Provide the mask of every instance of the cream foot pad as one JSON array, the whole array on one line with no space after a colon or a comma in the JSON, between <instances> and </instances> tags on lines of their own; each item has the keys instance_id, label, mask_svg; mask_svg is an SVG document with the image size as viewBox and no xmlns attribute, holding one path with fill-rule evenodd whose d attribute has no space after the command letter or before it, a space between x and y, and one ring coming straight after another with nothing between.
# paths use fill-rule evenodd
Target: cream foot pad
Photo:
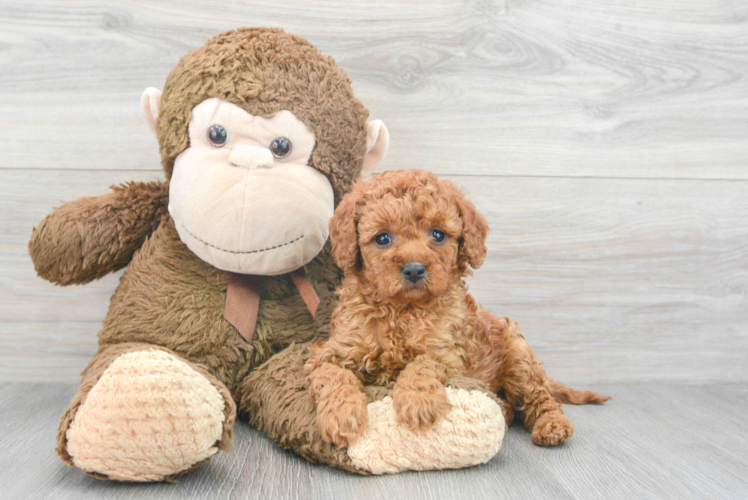
<instances>
[{"instance_id":1,"label":"cream foot pad","mask_svg":"<svg viewBox=\"0 0 748 500\"><path fill-rule=\"evenodd\" d=\"M408 470L425 470L459 468L485 463L498 452L505 433L505 421L500 407L495 401L480 391L471 391L447 387L447 392L452 408L450 412L436 423L433 428L425 432L413 432L397 424L392 400L389 396L368 405L368 423L366 431L347 452L356 467L376 474L393 473Z\"/></svg>"},{"instance_id":2,"label":"cream foot pad","mask_svg":"<svg viewBox=\"0 0 748 500\"><path fill-rule=\"evenodd\" d=\"M105 475L113 479L128 481L154 481L182 471L216 453L215 445L222 435L224 416L224 401L220 393L207 379L184 362L166 352L155 349L125 353L110 365L87 396L66 433L68 451L76 466L86 471Z\"/></svg>"}]
</instances>

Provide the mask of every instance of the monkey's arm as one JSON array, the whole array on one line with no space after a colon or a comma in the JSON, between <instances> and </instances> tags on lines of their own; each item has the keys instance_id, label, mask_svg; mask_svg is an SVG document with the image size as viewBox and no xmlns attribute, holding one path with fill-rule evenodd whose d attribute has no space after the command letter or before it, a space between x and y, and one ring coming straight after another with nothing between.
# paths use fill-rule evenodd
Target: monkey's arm
<instances>
[{"instance_id":1,"label":"monkey's arm","mask_svg":"<svg viewBox=\"0 0 748 500\"><path fill-rule=\"evenodd\" d=\"M33 230L29 244L30 255L39 276L59 285L82 284L102 277L127 265L135 252L158 225L161 217L167 213L168 197L168 184L163 181L149 182L133 182L111 187L111 192L101 196L80 198L55 209Z\"/></svg>"}]
</instances>

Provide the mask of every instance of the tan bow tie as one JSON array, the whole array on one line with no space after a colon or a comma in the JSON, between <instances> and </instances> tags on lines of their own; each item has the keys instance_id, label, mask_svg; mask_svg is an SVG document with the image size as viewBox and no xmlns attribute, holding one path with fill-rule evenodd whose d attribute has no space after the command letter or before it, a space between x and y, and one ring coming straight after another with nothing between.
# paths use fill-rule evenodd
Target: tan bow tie
<instances>
[{"instance_id":1,"label":"tan bow tie","mask_svg":"<svg viewBox=\"0 0 748 500\"><path fill-rule=\"evenodd\" d=\"M241 274L229 272L224 318L235 327L248 342L252 341L258 317L262 276ZM303 267L289 273L293 282L316 322L317 320L317 311L320 300L311 282L306 275Z\"/></svg>"}]
</instances>

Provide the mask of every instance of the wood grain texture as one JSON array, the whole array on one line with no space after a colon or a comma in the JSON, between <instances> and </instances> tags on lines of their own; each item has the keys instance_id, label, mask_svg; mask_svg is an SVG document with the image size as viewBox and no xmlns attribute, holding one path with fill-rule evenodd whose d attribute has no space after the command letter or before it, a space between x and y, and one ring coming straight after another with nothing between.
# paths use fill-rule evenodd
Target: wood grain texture
<instances>
[{"instance_id":1,"label":"wood grain texture","mask_svg":"<svg viewBox=\"0 0 748 500\"><path fill-rule=\"evenodd\" d=\"M479 500L530 498L578 499L659 498L745 498L748 485L744 472L748 466L744 414L748 410L747 385L618 385L593 387L614 396L613 402L597 407L564 407L577 429L571 441L562 447L548 449L533 446L529 435L517 424L510 429L498 455L487 464L469 469L375 477L361 477L308 462L279 448L264 435L243 423L237 423L233 453L219 453L209 464L180 479L177 484L128 484L97 481L62 463L54 456L54 438L57 420L75 391L74 385L48 384L0 384L0 484L4 484L2 498L47 498L84 500L201 498L248 498L307 499L311 498L404 499L469 498Z\"/></svg>"},{"instance_id":2,"label":"wood grain texture","mask_svg":"<svg viewBox=\"0 0 748 500\"><path fill-rule=\"evenodd\" d=\"M425 167L467 187L493 227L488 261L471 282L472 291L489 310L517 319L551 374L570 383L652 381L748 381L748 109L748 3L737 1L533 1L287 2L282 8L268 1L206 3L194 1L144 2L31 0L23 3L0 0L0 225L0 381L75 381L96 347L96 333L119 275L83 287L57 288L35 277L26 249L30 231L55 204L102 191L111 183L159 178L157 145L140 118L139 94L147 85L159 86L181 55L223 30L243 25L280 26L306 37L350 71L359 98L391 129L392 147L384 168Z\"/></svg>"},{"instance_id":3,"label":"wood grain texture","mask_svg":"<svg viewBox=\"0 0 748 500\"><path fill-rule=\"evenodd\" d=\"M153 169L158 163L157 151L140 118L139 95L146 86L160 86L181 55L223 30L246 25L279 26L308 38L350 72L358 95L375 116L390 126L392 141L390 167L420 167L444 174L528 175L671 178L748 179L748 82L748 3L733 0L593 1L446 0L406 2L289 1L280 6L268 1L224 2L175 1L153 3L145 1L31 0L21 3L0 0L0 124L15 133L2 136L0 168Z\"/></svg>"},{"instance_id":4,"label":"wood grain texture","mask_svg":"<svg viewBox=\"0 0 748 500\"><path fill-rule=\"evenodd\" d=\"M517 320L551 375L569 383L653 381L744 381L748 380L748 347L745 341L748 309L748 198L745 184L715 181L523 178L484 176L446 176L471 192L471 198L491 222L488 259L470 281L471 291L488 310ZM111 183L159 178L159 172L127 171L103 172L0 170L0 182L10 192L0 203L8 218L0 220L0 381L75 381L95 349L97 332L118 278L117 274L86 286L56 287L36 277L27 254L27 243L32 226L62 200L99 193ZM34 197L37 210L13 212L19 201Z\"/></svg>"},{"instance_id":5,"label":"wood grain texture","mask_svg":"<svg viewBox=\"0 0 748 500\"><path fill-rule=\"evenodd\" d=\"M0 287L0 381L66 382L70 384L0 384L0 498L116 499L179 498L474 498L746 498L747 492L748 295L748 3L738 0L523 0L247 1L0 0ZM236 425L235 452L219 454L210 464L172 484L138 485L99 482L67 467L53 455L57 421L97 345L95 336L121 272L82 287L58 288L36 277L26 251L30 231L54 206L81 196L99 194L111 183L161 178L157 146L140 117L139 95L146 86L160 86L179 57L217 33L240 26L281 26L310 40L349 71L358 97L389 126L392 142L385 168L425 168L465 186L492 224L488 260L471 280L471 292L490 310L517 320L552 377L613 395L613 402L600 407L565 408L577 427L573 441L558 449L540 449L518 426L510 429L500 454L485 466L463 470L364 478L305 462L242 423Z\"/></svg>"}]
</instances>

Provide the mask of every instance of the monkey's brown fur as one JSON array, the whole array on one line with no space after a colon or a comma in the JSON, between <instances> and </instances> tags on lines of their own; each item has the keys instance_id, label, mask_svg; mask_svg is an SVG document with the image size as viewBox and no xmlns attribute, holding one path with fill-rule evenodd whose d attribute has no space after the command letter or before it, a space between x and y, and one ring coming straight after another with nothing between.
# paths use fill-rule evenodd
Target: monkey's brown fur
<instances>
[{"instance_id":1,"label":"monkey's brown fur","mask_svg":"<svg viewBox=\"0 0 748 500\"><path fill-rule=\"evenodd\" d=\"M193 108L207 98L216 97L236 105L253 115L268 118L283 110L290 110L314 133L317 144L308 163L329 177L338 202L359 176L366 147L366 136L363 132L368 112L361 102L354 96L347 73L337 65L333 58L322 55L315 47L302 38L276 29L245 28L216 36L204 46L185 55L170 73L165 84L157 124L163 168L170 179L176 157L189 145L188 126Z\"/></svg>"},{"instance_id":2,"label":"monkey's brown fur","mask_svg":"<svg viewBox=\"0 0 748 500\"><path fill-rule=\"evenodd\" d=\"M288 275L269 277L263 281L257 326L251 345L223 318L228 275L197 258L180 240L167 210L168 182L133 183L113 188L110 194L73 201L54 210L34 230L28 248L39 276L61 285L86 283L127 265L99 334L99 350L83 373L80 388L60 422L57 453L69 464L73 463L67 451L66 431L89 392L113 360L123 352L157 347L178 357L206 376L224 397L226 418L218 448L227 448L235 412L234 399L242 416L252 411L254 420L279 422L293 437L290 445L305 456L348 468L349 459L317 438L314 422L296 423L296 415L266 415L279 395L262 389L274 383L255 376L252 387L246 376L275 352L294 342L302 342L326 333L326 328L317 326ZM157 127L164 171L169 179L177 155L189 146L188 127L193 106L213 96L229 101L256 116L269 117L281 109L289 109L313 131L317 142L309 164L329 177L338 201L360 175L366 146L366 109L353 95L347 75L330 57L323 56L307 41L276 29L242 29L221 34L185 56L167 77ZM336 302L333 291L342 277L330 254L329 244L305 269L319 296L318 320L327 326Z\"/></svg>"},{"instance_id":3,"label":"monkey's brown fur","mask_svg":"<svg viewBox=\"0 0 748 500\"><path fill-rule=\"evenodd\" d=\"M484 382L493 393L502 393L523 416L525 427L532 432L532 440L539 445L556 445L567 441L573 435L573 425L562 411L561 402L604 402L608 397L572 390L549 380L514 322L479 308L468 292L463 278L482 264L486 254L487 221L450 181L439 181L434 175L418 170L386 172L373 178L367 185L360 183L343 199L329 225L334 257L346 274L338 292L340 303L333 313L330 340L315 344L305 370L309 375L310 391L317 404L317 421L324 439L341 447L352 445L367 425L367 408L362 385L375 384L392 388L391 394L399 422L412 429L426 430L451 409L443 383L448 379L464 375ZM403 265L416 262L425 264L425 278L412 284L402 276ZM381 247L373 239L384 232L391 236L392 242ZM434 228L446 234L446 241L438 242L430 234Z\"/></svg>"}]
</instances>

